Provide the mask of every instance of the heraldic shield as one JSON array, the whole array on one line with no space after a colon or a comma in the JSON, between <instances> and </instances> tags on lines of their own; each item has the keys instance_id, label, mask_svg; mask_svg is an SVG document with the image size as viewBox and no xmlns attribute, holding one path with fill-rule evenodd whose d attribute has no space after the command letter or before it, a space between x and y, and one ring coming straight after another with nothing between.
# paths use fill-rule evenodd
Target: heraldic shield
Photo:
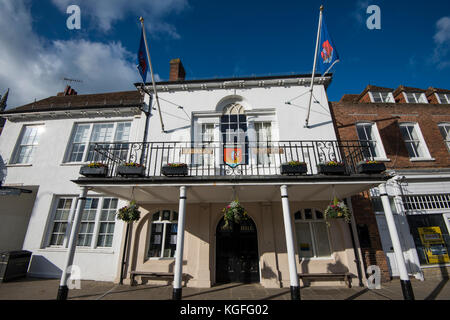
<instances>
[{"instance_id":1,"label":"heraldic shield","mask_svg":"<svg viewBox=\"0 0 450 320\"><path fill-rule=\"evenodd\" d=\"M241 147L236 146L232 147L224 147L224 163L232 168L235 168L241 164L242 164L243 160L243 148Z\"/></svg>"}]
</instances>

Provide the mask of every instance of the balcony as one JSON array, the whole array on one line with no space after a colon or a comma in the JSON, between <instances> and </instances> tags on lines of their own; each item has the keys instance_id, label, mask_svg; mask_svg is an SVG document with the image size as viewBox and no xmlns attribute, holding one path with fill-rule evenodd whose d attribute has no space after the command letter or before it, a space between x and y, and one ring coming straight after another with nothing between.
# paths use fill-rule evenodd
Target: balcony
<instances>
[{"instance_id":1,"label":"balcony","mask_svg":"<svg viewBox=\"0 0 450 320\"><path fill-rule=\"evenodd\" d=\"M233 144L218 142L201 143L187 142L164 142L96 144L90 145L90 158L92 162L101 162L108 167L106 178L112 178L119 177L117 170L118 166L127 162L139 163L145 167L144 175L140 178L154 178L158 177L171 179L164 176L162 167L170 163L182 163L187 164L187 177L195 177L205 179L236 179L244 177L263 178L282 176L281 165L293 161L298 161L306 164L307 170L303 177L319 175L318 165L332 161L343 163L346 177L357 174L356 166L359 161L366 160L372 160L367 158L369 147L361 145L360 141L280 141L278 142L247 142L240 144Z\"/></svg>"},{"instance_id":2,"label":"balcony","mask_svg":"<svg viewBox=\"0 0 450 320\"><path fill-rule=\"evenodd\" d=\"M369 189L385 181L388 177L383 174L357 174L357 163L362 160L370 160L363 156L368 154L367 147L361 146L360 141L279 141L275 142L258 143L246 142L241 145L216 142L203 143L175 142L124 143L110 144L92 144L89 148L89 159L93 162L101 162L107 166L107 173L105 177L81 177L73 181L81 187L89 187L91 191L124 199L132 199L141 204L177 204L179 197L179 186L187 186L188 203L228 203L236 194L241 202L271 202L280 200L280 185L289 185L289 197L298 201L331 201L334 193L341 199ZM118 174L118 167L126 162L135 162L143 165L145 169L142 176L126 177ZM330 161L343 162L346 174L336 175L319 174L318 165ZM306 173L299 175L282 175L280 165L291 161L298 161L306 163ZM168 163L187 163L187 176L165 176L161 168ZM238 151L237 157L231 158L233 151Z\"/></svg>"}]
</instances>

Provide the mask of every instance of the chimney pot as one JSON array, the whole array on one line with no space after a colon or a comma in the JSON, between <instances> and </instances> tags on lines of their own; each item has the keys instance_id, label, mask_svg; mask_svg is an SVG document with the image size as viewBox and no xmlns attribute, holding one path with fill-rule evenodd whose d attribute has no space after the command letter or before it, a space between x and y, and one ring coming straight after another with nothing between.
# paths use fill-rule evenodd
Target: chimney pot
<instances>
[{"instance_id":1,"label":"chimney pot","mask_svg":"<svg viewBox=\"0 0 450 320\"><path fill-rule=\"evenodd\" d=\"M170 70L169 81L184 81L185 79L185 70L181 61L178 57L177 59L172 59L170 62Z\"/></svg>"}]
</instances>

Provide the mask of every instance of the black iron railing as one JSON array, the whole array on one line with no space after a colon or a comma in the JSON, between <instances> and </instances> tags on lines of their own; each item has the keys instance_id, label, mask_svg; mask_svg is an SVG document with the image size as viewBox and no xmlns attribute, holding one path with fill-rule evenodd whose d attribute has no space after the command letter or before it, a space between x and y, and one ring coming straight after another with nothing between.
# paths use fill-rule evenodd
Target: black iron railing
<instances>
[{"instance_id":1,"label":"black iron railing","mask_svg":"<svg viewBox=\"0 0 450 320\"><path fill-rule=\"evenodd\" d=\"M189 176L211 177L218 176L235 175L256 176L281 175L280 168L281 164L293 161L305 162L307 166L307 175L318 174L318 165L331 161L339 162L345 165L347 174L356 173L356 166L359 161L370 160L368 150L369 146L364 146L358 141L279 141L277 142L246 142L241 145L218 142L201 143L189 142L164 142L132 143L92 144L89 151L91 156L88 158L93 162L102 162L108 166L108 177L115 177L117 173L117 167L127 162L139 163L145 167L145 177L163 176L162 167L170 163L187 163Z\"/></svg>"}]
</instances>

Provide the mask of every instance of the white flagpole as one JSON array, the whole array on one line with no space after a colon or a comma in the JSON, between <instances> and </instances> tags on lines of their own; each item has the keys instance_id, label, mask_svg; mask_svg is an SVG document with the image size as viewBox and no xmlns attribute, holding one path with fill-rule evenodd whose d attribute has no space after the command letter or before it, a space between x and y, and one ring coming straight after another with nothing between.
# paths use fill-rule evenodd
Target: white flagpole
<instances>
[{"instance_id":1,"label":"white flagpole","mask_svg":"<svg viewBox=\"0 0 450 320\"><path fill-rule=\"evenodd\" d=\"M161 113L161 111L158 97L154 77L150 55L145 32L144 21L143 17L140 17L140 20L142 27L144 39L147 55L149 63L152 80L152 83L156 101L160 118L161 126L163 134L165 131ZM148 107L151 108L151 105Z\"/></svg>"},{"instance_id":2,"label":"white flagpole","mask_svg":"<svg viewBox=\"0 0 450 320\"><path fill-rule=\"evenodd\" d=\"M320 34L324 7L322 4L320 8L320 13L318 29L317 35L315 52L314 59L314 63L313 67L311 83L310 88L310 96L308 108L308 111L305 123L305 127L308 128L309 126L309 121L311 105L312 102L313 90L315 75L318 51Z\"/></svg>"}]
</instances>

